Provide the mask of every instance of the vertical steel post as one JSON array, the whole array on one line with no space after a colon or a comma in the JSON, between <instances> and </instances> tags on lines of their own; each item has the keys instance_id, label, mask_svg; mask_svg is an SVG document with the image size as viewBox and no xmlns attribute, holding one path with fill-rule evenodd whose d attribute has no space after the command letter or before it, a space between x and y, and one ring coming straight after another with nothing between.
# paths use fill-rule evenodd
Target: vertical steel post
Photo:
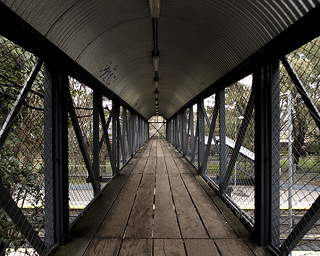
<instances>
[{"instance_id":1,"label":"vertical steel post","mask_svg":"<svg viewBox=\"0 0 320 256\"><path fill-rule=\"evenodd\" d=\"M113 173L113 176L118 174L119 172L120 161L119 152L119 132L118 134L119 114L120 106L118 102L115 100L113 100L112 105L113 110L112 123L112 152L114 157L116 169L116 173Z\"/></svg>"},{"instance_id":2,"label":"vertical steel post","mask_svg":"<svg viewBox=\"0 0 320 256\"><path fill-rule=\"evenodd\" d=\"M54 89L53 84L51 73L48 66L45 64L44 73L44 171L45 193L45 204L44 208L45 216L45 239L46 247L56 243L55 234L55 184L55 168L54 161L55 157L54 144L54 139L55 129L54 125L55 97L53 90Z\"/></svg>"},{"instance_id":3,"label":"vertical steel post","mask_svg":"<svg viewBox=\"0 0 320 256\"><path fill-rule=\"evenodd\" d=\"M279 62L277 61L270 67L272 68L270 76L271 76L271 103L270 107L272 111L271 112L271 118L272 122L270 123L271 129L271 168L271 233L271 244L278 248L280 247L280 188L280 123L280 73Z\"/></svg>"},{"instance_id":4,"label":"vertical steel post","mask_svg":"<svg viewBox=\"0 0 320 256\"><path fill-rule=\"evenodd\" d=\"M198 131L198 168L199 172L202 168L200 167L204 165L203 159L204 161L205 149L205 123L203 110L204 108L204 101L202 100L198 103L197 104L197 113Z\"/></svg>"},{"instance_id":5,"label":"vertical steel post","mask_svg":"<svg viewBox=\"0 0 320 256\"><path fill-rule=\"evenodd\" d=\"M193 107L192 105L189 109L189 122L190 138L190 143L191 159L192 164L194 160L195 150L195 142L194 125L194 120Z\"/></svg>"},{"instance_id":6,"label":"vertical steel post","mask_svg":"<svg viewBox=\"0 0 320 256\"><path fill-rule=\"evenodd\" d=\"M58 70L54 67L47 64L45 70L45 88L44 92L45 106L44 118L45 122L44 126L45 134L44 138L45 174L46 216L46 230L54 227L54 239L57 244L63 245L69 240L69 218L68 195L68 113L67 98L69 87L68 79L67 75ZM47 198L52 194L54 198ZM53 217L50 212L53 211ZM51 220L55 223L50 223ZM52 242L52 237L50 237L51 242Z\"/></svg>"},{"instance_id":7,"label":"vertical steel post","mask_svg":"<svg viewBox=\"0 0 320 256\"><path fill-rule=\"evenodd\" d=\"M170 122L170 132L169 130L170 134L170 141L172 144L173 140L173 120L171 117Z\"/></svg>"},{"instance_id":8,"label":"vertical steel post","mask_svg":"<svg viewBox=\"0 0 320 256\"><path fill-rule=\"evenodd\" d=\"M186 156L187 152L188 139L187 126L187 120L186 111L185 109L182 113L182 121L183 133L182 146L183 144L182 148L183 148L182 150L183 156Z\"/></svg>"},{"instance_id":9,"label":"vertical steel post","mask_svg":"<svg viewBox=\"0 0 320 256\"><path fill-rule=\"evenodd\" d=\"M280 118L279 97L280 93L279 86L279 61L263 66L253 74L253 90L255 90L255 105L256 109L255 120L255 181L255 234L256 242L261 246L266 246L272 244L278 246L280 242L279 217L280 217L279 206L280 183L279 175L280 153Z\"/></svg>"},{"instance_id":10,"label":"vertical steel post","mask_svg":"<svg viewBox=\"0 0 320 256\"><path fill-rule=\"evenodd\" d=\"M166 128L166 137L169 142L171 142L172 138L171 137L171 129L172 119L171 119L167 121Z\"/></svg>"},{"instance_id":11,"label":"vertical steel post","mask_svg":"<svg viewBox=\"0 0 320 256\"><path fill-rule=\"evenodd\" d=\"M126 144L127 127L127 116L126 109L124 106L122 109L122 147L121 145L122 153L122 164L124 165L126 162L127 161L126 156L127 152L126 147L127 142Z\"/></svg>"},{"instance_id":12,"label":"vertical steel post","mask_svg":"<svg viewBox=\"0 0 320 256\"><path fill-rule=\"evenodd\" d=\"M129 120L128 137L128 143L129 153L130 157L132 157L134 153L134 145L133 141L134 135L134 114L130 112L129 113Z\"/></svg>"},{"instance_id":13,"label":"vertical steel post","mask_svg":"<svg viewBox=\"0 0 320 256\"><path fill-rule=\"evenodd\" d=\"M93 94L93 163L92 165L93 175L96 181L100 181L99 172L99 166L100 168L99 159L99 105L101 101L102 103L102 97L101 93L94 89Z\"/></svg>"},{"instance_id":14,"label":"vertical steel post","mask_svg":"<svg viewBox=\"0 0 320 256\"><path fill-rule=\"evenodd\" d=\"M173 120L173 129L172 133L173 137L173 143L172 143L176 148L176 143L177 145L176 140L176 136L177 132L176 127L176 118L174 115Z\"/></svg>"},{"instance_id":15,"label":"vertical steel post","mask_svg":"<svg viewBox=\"0 0 320 256\"><path fill-rule=\"evenodd\" d=\"M177 115L178 131L178 144L177 146L180 152L182 151L182 125L181 112Z\"/></svg>"},{"instance_id":16,"label":"vertical steel post","mask_svg":"<svg viewBox=\"0 0 320 256\"><path fill-rule=\"evenodd\" d=\"M204 157L204 165L201 166L201 168L200 172L203 174L207 174L207 163L209 156L211 148L213 138L215 137L214 132L218 115L219 109L219 98L217 94L216 99L216 101L213 112L212 119L211 124L210 122L209 134L207 142L206 149Z\"/></svg>"},{"instance_id":17,"label":"vertical steel post","mask_svg":"<svg viewBox=\"0 0 320 256\"><path fill-rule=\"evenodd\" d=\"M138 147L138 143L137 132L138 128L137 127L138 125L137 120L138 122L137 118L138 119L135 113L134 115L134 119L133 123L134 123L133 127L134 141L133 139L134 148L134 152L136 152Z\"/></svg>"},{"instance_id":18,"label":"vertical steel post","mask_svg":"<svg viewBox=\"0 0 320 256\"><path fill-rule=\"evenodd\" d=\"M287 105L288 111L288 223L288 228L289 234L292 230L293 226L293 222L292 201L292 196L293 176L293 172L294 164L293 157L294 159L293 153L292 136L293 131L292 112L292 104L291 93L289 89L288 94L288 107Z\"/></svg>"},{"instance_id":19,"label":"vertical steel post","mask_svg":"<svg viewBox=\"0 0 320 256\"><path fill-rule=\"evenodd\" d=\"M138 148L142 147L141 146L141 139L142 129L141 120L140 116L137 116L138 120L138 127L137 131L138 139Z\"/></svg>"},{"instance_id":20,"label":"vertical steel post","mask_svg":"<svg viewBox=\"0 0 320 256\"><path fill-rule=\"evenodd\" d=\"M220 178L216 180L219 182L219 192L222 194L224 185L223 183L220 183L221 180L227 182L226 186L228 186L229 180L225 180L225 176L227 171L228 155L228 150L226 144L226 130L225 109L225 91L223 88L222 90L218 92L219 96L219 130L220 150Z\"/></svg>"}]
</instances>

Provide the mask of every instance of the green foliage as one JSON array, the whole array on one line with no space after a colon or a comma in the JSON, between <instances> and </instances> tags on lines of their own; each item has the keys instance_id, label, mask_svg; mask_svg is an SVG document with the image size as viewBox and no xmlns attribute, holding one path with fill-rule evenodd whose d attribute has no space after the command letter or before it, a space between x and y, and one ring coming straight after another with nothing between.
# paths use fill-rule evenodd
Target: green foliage
<instances>
[{"instance_id":1,"label":"green foliage","mask_svg":"<svg viewBox=\"0 0 320 256\"><path fill-rule=\"evenodd\" d=\"M293 148L294 162L298 165L300 157L305 157L309 152L319 154L319 141L320 135L319 130L315 123L300 94L286 72L285 68L281 64L281 74L282 74L280 87L282 94L282 111L286 113L288 108L287 101L287 92L290 91L292 98L292 103L291 110L292 108L293 131ZM320 38L317 38L288 55L287 58L306 90L309 96L319 109L320 89ZM284 118L281 119L281 127L285 129L287 124L287 118L285 118L285 114L283 114Z\"/></svg>"},{"instance_id":2,"label":"green foliage","mask_svg":"<svg viewBox=\"0 0 320 256\"><path fill-rule=\"evenodd\" d=\"M40 72L32 86L32 92L28 94L24 100L24 104L12 126L9 134L4 145L0 150L1 155L0 166L0 176L3 183L13 199L26 215L36 230L40 230L44 227L43 212L44 201L43 188L43 164L36 159L41 155L43 140L43 113L41 110L43 107L43 76ZM1 64L0 71L0 129L3 124L21 90L36 62L36 57L14 44L10 41L0 36L0 60ZM25 244L25 240L8 215L0 207L0 255L6 247L17 249Z\"/></svg>"},{"instance_id":3,"label":"green foliage","mask_svg":"<svg viewBox=\"0 0 320 256\"><path fill-rule=\"evenodd\" d=\"M44 225L43 220L40 221L39 215L43 214L44 197L42 192L43 184L43 171L41 167L34 171L30 166L25 166L21 165L21 161L14 156L14 152L10 151L6 146L6 150L2 150L1 153L0 169L2 170L0 174L3 183L20 208L31 207L33 210L29 212L28 217L29 221L34 224L34 228L38 230L42 229ZM0 243L4 248L10 247L17 249L24 244L24 239L22 239L19 231L11 220L2 208L0 208Z\"/></svg>"}]
</instances>

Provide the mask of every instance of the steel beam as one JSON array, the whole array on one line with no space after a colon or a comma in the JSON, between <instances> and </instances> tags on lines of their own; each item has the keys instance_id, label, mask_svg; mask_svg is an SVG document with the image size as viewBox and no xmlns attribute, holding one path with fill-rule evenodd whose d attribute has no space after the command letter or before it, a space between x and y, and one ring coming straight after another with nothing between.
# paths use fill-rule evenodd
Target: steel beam
<instances>
[{"instance_id":1,"label":"steel beam","mask_svg":"<svg viewBox=\"0 0 320 256\"><path fill-rule=\"evenodd\" d=\"M86 149L86 146L84 142L82 133L78 120L74 107L71 95L69 89L68 92L68 110L73 126L82 155L87 169L88 170L89 178L92 183L93 188L94 192L94 196L101 192L100 185L99 181L96 178L90 162L90 158L88 153Z\"/></svg>"},{"instance_id":2,"label":"steel beam","mask_svg":"<svg viewBox=\"0 0 320 256\"><path fill-rule=\"evenodd\" d=\"M157 128L153 125L152 121L151 123L148 124L152 124L151 125L155 130L156 128L156 132L150 137L152 138L155 134L159 133L162 138L165 139L164 135L160 132L160 130L165 124L165 122L156 122L159 123L163 124L159 127L161 128Z\"/></svg>"},{"instance_id":3,"label":"steel beam","mask_svg":"<svg viewBox=\"0 0 320 256\"><path fill-rule=\"evenodd\" d=\"M0 149L2 148L4 144L12 126L16 118L19 113L21 108L23 105L24 100L28 93L31 89L32 85L38 74L40 70L43 63L41 60L39 60L30 73L28 78L22 88L15 102L2 127L0 131Z\"/></svg>"},{"instance_id":4,"label":"steel beam","mask_svg":"<svg viewBox=\"0 0 320 256\"><path fill-rule=\"evenodd\" d=\"M222 194L223 192L223 187L228 186L229 182L229 181L224 178L226 174L227 169L228 157L228 151L226 143L226 130L225 109L225 90L223 89L218 92L219 98L218 96L219 102L219 128L220 148L220 177L217 177L217 181L219 184L219 193ZM221 180L227 183L228 184L222 184Z\"/></svg>"},{"instance_id":5,"label":"steel beam","mask_svg":"<svg viewBox=\"0 0 320 256\"><path fill-rule=\"evenodd\" d=\"M133 156L135 151L134 148L134 139L133 141L134 137L134 114L130 112L129 119L129 124L128 137L128 141L129 153L131 157Z\"/></svg>"},{"instance_id":6,"label":"steel beam","mask_svg":"<svg viewBox=\"0 0 320 256\"><path fill-rule=\"evenodd\" d=\"M101 101L102 103L102 95L100 91L94 90L93 93L93 161L92 168L93 174L96 180L101 180L100 175L99 150L100 152L99 147L100 143L99 138L99 105Z\"/></svg>"},{"instance_id":7,"label":"steel beam","mask_svg":"<svg viewBox=\"0 0 320 256\"><path fill-rule=\"evenodd\" d=\"M44 99L44 160L45 182L45 219L46 241L48 244L56 243L63 246L69 239L69 227L68 182L68 111L67 98L69 83L67 75L58 70L53 65L45 64Z\"/></svg>"},{"instance_id":8,"label":"steel beam","mask_svg":"<svg viewBox=\"0 0 320 256\"><path fill-rule=\"evenodd\" d=\"M126 147L127 127L127 117L126 108L124 107L122 107L122 141L121 147L122 151L122 163L124 166L127 160L126 155L127 150L126 149Z\"/></svg>"},{"instance_id":9,"label":"steel beam","mask_svg":"<svg viewBox=\"0 0 320 256\"><path fill-rule=\"evenodd\" d=\"M183 152L183 143L184 145L183 140L184 138L183 133L183 112L184 111L180 112L178 116L179 128L179 146L180 152Z\"/></svg>"},{"instance_id":10,"label":"steel beam","mask_svg":"<svg viewBox=\"0 0 320 256\"><path fill-rule=\"evenodd\" d=\"M245 111L244 118L241 124L235 145L234 149L233 149L231 157L229 162L227 171L224 176L222 180L222 184L220 187L220 193L224 194L226 192L233 169L234 171L235 164L237 160L242 143L246 133L246 131L251 119L254 107L254 90L252 90L247 106Z\"/></svg>"},{"instance_id":11,"label":"steel beam","mask_svg":"<svg viewBox=\"0 0 320 256\"><path fill-rule=\"evenodd\" d=\"M112 172L113 174L116 173L116 165L112 151L112 149L108 132L108 128L110 124L113 113L113 110L111 111L107 122L106 123L105 117L104 110L103 112L102 101L101 103L100 101L98 106L101 122L105 137L106 144L107 150L109 156Z\"/></svg>"},{"instance_id":12,"label":"steel beam","mask_svg":"<svg viewBox=\"0 0 320 256\"><path fill-rule=\"evenodd\" d=\"M0 180L0 195L1 193L0 205L11 219L20 231L22 235L26 238L33 248L35 248L39 254L41 254L45 251L46 247L44 243L40 238L38 234L20 209L12 198L10 194L5 187L2 182L1 177Z\"/></svg>"},{"instance_id":13,"label":"steel beam","mask_svg":"<svg viewBox=\"0 0 320 256\"><path fill-rule=\"evenodd\" d=\"M197 114L198 132L198 171L200 171L201 170L201 166L204 165L203 159L204 161L205 147L205 132L204 115L204 111L203 113L204 107L204 101L202 100L198 103L197 104ZM207 170L202 170L204 172Z\"/></svg>"},{"instance_id":14,"label":"steel beam","mask_svg":"<svg viewBox=\"0 0 320 256\"><path fill-rule=\"evenodd\" d=\"M318 109L310 97L309 94L305 88L302 81L301 81L288 61L285 57L281 58L281 60L283 64L291 79L295 85L310 113L313 119L318 127L319 130L320 128L320 113Z\"/></svg>"},{"instance_id":15,"label":"steel beam","mask_svg":"<svg viewBox=\"0 0 320 256\"><path fill-rule=\"evenodd\" d=\"M280 136L279 85L279 62L275 61L269 65L263 65L260 69L255 71L253 75L253 89L255 92L255 165L255 224L254 231L256 242L261 246L266 246L271 244L271 230L273 226L274 236L274 243L277 243L280 225L276 226L278 223L280 215L278 215L280 186L279 172L280 150L279 151ZM273 218L274 224L270 223ZM270 209L274 210L273 214Z\"/></svg>"},{"instance_id":16,"label":"steel beam","mask_svg":"<svg viewBox=\"0 0 320 256\"><path fill-rule=\"evenodd\" d=\"M120 146L119 135L120 137L119 128L120 130L119 123L119 118L120 106L119 104L115 99L112 104L113 113L112 118L112 149L113 155L115 162L116 169L116 173L113 173L113 175L117 175L119 173L120 165L120 151L119 144Z\"/></svg>"},{"instance_id":17,"label":"steel beam","mask_svg":"<svg viewBox=\"0 0 320 256\"><path fill-rule=\"evenodd\" d=\"M182 145L183 151L182 149L183 156L186 156L188 151L188 141L189 137L187 131L188 130L187 127L187 119L186 110L184 110L182 114L182 118L183 134L183 139L182 143L183 147Z\"/></svg>"},{"instance_id":18,"label":"steel beam","mask_svg":"<svg viewBox=\"0 0 320 256\"><path fill-rule=\"evenodd\" d=\"M320 218L320 196L318 196L318 197L312 205L304 215L299 222L292 231L287 238L282 244L280 250L283 254L284 255L288 255L298 244L301 240L307 233L316 223Z\"/></svg>"},{"instance_id":19,"label":"steel beam","mask_svg":"<svg viewBox=\"0 0 320 256\"><path fill-rule=\"evenodd\" d=\"M216 101L213 112L211 124L208 118L207 122L210 128L209 133L208 140L204 157L203 162L203 164L200 169L200 173L205 174L207 173L207 163L211 147L212 139L215 137L214 132L218 115L219 111L219 97L220 96L216 95Z\"/></svg>"}]
</instances>

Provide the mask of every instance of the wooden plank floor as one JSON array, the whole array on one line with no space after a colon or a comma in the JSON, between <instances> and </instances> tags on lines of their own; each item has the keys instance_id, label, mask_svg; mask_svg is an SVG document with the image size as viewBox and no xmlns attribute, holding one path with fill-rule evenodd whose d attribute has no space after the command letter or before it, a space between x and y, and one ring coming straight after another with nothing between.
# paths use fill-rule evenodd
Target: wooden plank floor
<instances>
[{"instance_id":1,"label":"wooden plank floor","mask_svg":"<svg viewBox=\"0 0 320 256\"><path fill-rule=\"evenodd\" d=\"M107 187L102 194L80 220L71 230L71 241L64 246L58 248L54 255L156 255L270 255L265 249L257 247L253 244L247 231L227 207L196 172L190 164L167 142L161 139L154 139L148 141L130 161L121 172Z\"/></svg>"}]
</instances>

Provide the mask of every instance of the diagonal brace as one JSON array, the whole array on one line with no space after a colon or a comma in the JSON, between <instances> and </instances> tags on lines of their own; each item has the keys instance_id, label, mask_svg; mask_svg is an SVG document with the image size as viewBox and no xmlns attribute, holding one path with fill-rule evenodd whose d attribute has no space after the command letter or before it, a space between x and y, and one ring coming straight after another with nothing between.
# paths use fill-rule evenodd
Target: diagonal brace
<instances>
[{"instance_id":1,"label":"diagonal brace","mask_svg":"<svg viewBox=\"0 0 320 256\"><path fill-rule=\"evenodd\" d=\"M1 193L0 205L5 211L19 229L20 231L23 235L29 242L32 246L32 247L36 249L39 254L43 253L46 249L46 247L44 243L40 238L38 234L20 209L12 198L10 194L5 187L2 182L1 177L0 180L0 195Z\"/></svg>"},{"instance_id":2,"label":"diagonal brace","mask_svg":"<svg viewBox=\"0 0 320 256\"><path fill-rule=\"evenodd\" d=\"M106 123L105 117L102 106L102 104L98 104L100 105L98 106L101 122L104 133L104 135L106 142L107 150L109 155L111 167L112 169L112 173L116 173L116 165L113 153L112 154L112 150L108 132L108 128L110 124L112 117L114 113L114 109L112 109L107 122Z\"/></svg>"},{"instance_id":3,"label":"diagonal brace","mask_svg":"<svg viewBox=\"0 0 320 256\"><path fill-rule=\"evenodd\" d=\"M236 162L243 140L253 112L254 106L254 90L252 90L251 93L245 112L243 122L242 122L239 130L239 134L236 141L229 164L228 163L228 168L223 180L220 184L220 191L223 195L224 194L228 185L230 177Z\"/></svg>"},{"instance_id":4,"label":"diagonal brace","mask_svg":"<svg viewBox=\"0 0 320 256\"><path fill-rule=\"evenodd\" d=\"M295 85L302 98L310 113L315 122L319 129L320 129L320 114L317 108L312 100L309 95L303 84L297 75L288 61L284 56L282 59L281 57L281 61L286 69L291 79Z\"/></svg>"},{"instance_id":5,"label":"diagonal brace","mask_svg":"<svg viewBox=\"0 0 320 256\"><path fill-rule=\"evenodd\" d=\"M208 121L208 124L210 127L209 135L205 153L204 157L203 162L200 168L200 173L202 173L206 170L207 166L207 163L211 146L212 139L214 139L216 143L214 132L219 111L220 106L219 104L219 100L217 100L215 105L214 108L211 124L210 123L209 119L207 117ZM219 97L217 93L215 97ZM216 145L217 147L217 144Z\"/></svg>"},{"instance_id":6,"label":"diagonal brace","mask_svg":"<svg viewBox=\"0 0 320 256\"><path fill-rule=\"evenodd\" d=\"M83 136L81 130L75 110L70 92L70 90L68 90L68 110L73 126L78 142L86 167L88 171L89 177L92 182L94 193L96 195L101 192L100 187L100 185L95 176L91 165L89 155L86 149L86 148L85 144L83 140Z\"/></svg>"},{"instance_id":7,"label":"diagonal brace","mask_svg":"<svg viewBox=\"0 0 320 256\"><path fill-rule=\"evenodd\" d=\"M6 119L0 132L0 149L2 148L9 133L15 119L19 113L24 101L24 100L28 93L31 89L32 85L36 78L39 71L40 71L43 61L39 60L35 66L33 68L27 80L23 86L9 114Z\"/></svg>"},{"instance_id":8,"label":"diagonal brace","mask_svg":"<svg viewBox=\"0 0 320 256\"><path fill-rule=\"evenodd\" d=\"M205 110L204 105L201 105L201 108L207 123L208 127L212 126L211 125L209 118ZM219 146L213 131L213 135L212 138L216 146L218 153L219 151ZM220 103L216 101L215 101L216 102L215 105L218 106L217 112L218 110L219 112L219 105L216 105ZM217 96L216 96L218 100L218 95L219 94L216 94ZM216 114L218 115L218 111ZM214 113L213 116L215 115ZM215 112L215 109L214 110ZM215 119L216 121L216 118Z\"/></svg>"},{"instance_id":9,"label":"diagonal brace","mask_svg":"<svg viewBox=\"0 0 320 256\"><path fill-rule=\"evenodd\" d=\"M160 129L164 126L165 122L164 124L163 122L159 129L158 129L153 125L154 124L150 122L150 123L155 130L156 128L156 132L150 137L152 137L157 133L159 133L162 137L162 138L166 139L165 138L161 132L160 133Z\"/></svg>"},{"instance_id":10,"label":"diagonal brace","mask_svg":"<svg viewBox=\"0 0 320 256\"><path fill-rule=\"evenodd\" d=\"M304 215L299 222L292 231L287 238L282 244L280 250L283 254L284 255L288 255L297 245L301 240L307 233L316 223L320 218L320 196L318 196L318 197L311 207L309 209Z\"/></svg>"}]
</instances>

